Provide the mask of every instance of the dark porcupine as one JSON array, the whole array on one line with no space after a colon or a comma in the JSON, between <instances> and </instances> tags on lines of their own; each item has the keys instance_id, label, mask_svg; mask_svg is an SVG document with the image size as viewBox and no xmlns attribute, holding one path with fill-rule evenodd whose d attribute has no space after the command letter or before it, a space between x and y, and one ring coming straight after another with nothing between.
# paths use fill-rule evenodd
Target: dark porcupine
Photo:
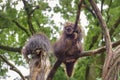
<instances>
[{"instance_id":1,"label":"dark porcupine","mask_svg":"<svg viewBox=\"0 0 120 80\"><path fill-rule=\"evenodd\" d=\"M46 78L46 76L48 73L50 65L48 54L51 49L51 45L49 40L44 34L40 33L39 34L35 34L29 38L29 39L26 43L22 50L22 52L27 62L29 62L30 72L30 80L45 80ZM31 57L28 57L28 55L31 55Z\"/></svg>"},{"instance_id":2,"label":"dark porcupine","mask_svg":"<svg viewBox=\"0 0 120 80\"><path fill-rule=\"evenodd\" d=\"M79 58L70 58L73 56L79 56L79 54L83 51L82 46L81 39L82 41L82 31L81 26L78 25L77 29L75 31L74 29L74 25L76 24L69 22L67 22L64 27L63 32L59 40L55 43L53 49L54 47L54 53L57 58L60 59L62 58L64 65L65 63L66 68L66 72L69 77L71 77L73 72L73 69L75 64L78 59Z\"/></svg>"},{"instance_id":3,"label":"dark porcupine","mask_svg":"<svg viewBox=\"0 0 120 80\"><path fill-rule=\"evenodd\" d=\"M40 51L46 51L47 54L50 50L51 49L51 45L49 39L43 34L41 33L37 34L35 34L31 37L29 39L26 43L22 50L22 52L26 60L29 61L29 59L28 55L31 55L32 57L36 56L40 53L43 53Z\"/></svg>"}]
</instances>

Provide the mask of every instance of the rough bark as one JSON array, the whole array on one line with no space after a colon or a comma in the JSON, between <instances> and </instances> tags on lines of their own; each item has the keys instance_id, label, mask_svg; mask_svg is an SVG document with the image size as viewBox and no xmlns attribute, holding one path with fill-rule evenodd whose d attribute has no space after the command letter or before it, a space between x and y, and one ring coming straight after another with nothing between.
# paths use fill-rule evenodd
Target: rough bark
<instances>
[{"instance_id":1,"label":"rough bark","mask_svg":"<svg viewBox=\"0 0 120 80\"><path fill-rule=\"evenodd\" d=\"M105 78L105 80L118 80L119 76L120 66L120 44L113 52L113 56L112 56L109 68L108 72Z\"/></svg>"},{"instance_id":2,"label":"rough bark","mask_svg":"<svg viewBox=\"0 0 120 80\"><path fill-rule=\"evenodd\" d=\"M46 80L48 74L50 69L50 64L49 60L48 55L46 55L44 56L36 57L31 59L30 62L29 67L30 65L30 80ZM44 54L45 54L45 53L44 52Z\"/></svg>"}]
</instances>

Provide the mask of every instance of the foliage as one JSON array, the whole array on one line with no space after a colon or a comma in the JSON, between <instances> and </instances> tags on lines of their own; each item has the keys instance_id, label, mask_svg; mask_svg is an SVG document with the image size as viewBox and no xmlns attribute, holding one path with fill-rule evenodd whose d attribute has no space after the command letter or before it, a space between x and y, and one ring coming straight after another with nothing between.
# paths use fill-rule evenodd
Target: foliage
<instances>
[{"instance_id":1,"label":"foliage","mask_svg":"<svg viewBox=\"0 0 120 80\"><path fill-rule=\"evenodd\" d=\"M3 46L6 46L10 48L20 48L24 45L26 40L32 35L28 21L28 16L23 3L22 0L0 0L0 55L2 55L6 56L8 60L14 62L16 66L17 65L24 66L26 63L23 62L23 59L21 54L20 51L11 51L8 49L3 49ZM54 22L57 21L63 23L61 20L55 20L57 19L52 20L52 17L57 14L60 13L61 17L62 18L66 21L70 21L75 22L75 18L77 10L77 5L79 1L80 0L58 0L58 2L55 6L51 7L50 4L57 1L53 0L29 0L27 5L29 9L29 11L32 11L35 7L39 5L40 7L33 12L31 20L30 20L36 32L36 33L41 32L45 34L50 38L52 43L56 42L57 37L55 35L59 32L61 32L61 27L59 26L60 24ZM85 6L82 10L86 16L86 18L89 24L86 26L82 25L86 31L86 29L88 30L84 37L84 50L92 50L104 45L105 41L103 38L104 37L97 18L94 13L88 1L89 0L85 0L84 4ZM73 77L69 80L101 80L101 75L102 69L101 71L104 62L104 58L105 56L103 53L102 55L98 55L79 59L77 65L76 63L75 71ZM95 0L99 6L101 10L102 15L106 22L110 32L110 34L112 41L114 41L119 40L120 34L120 7L120 0ZM68 80L67 76L66 76L64 71L63 66L58 69L56 74L55 75L54 80ZM0 59L0 78L4 78L6 76L6 72L9 70L8 67L2 59ZM91 68L94 72L91 74L90 70ZM15 24L16 21L19 25ZM92 77L93 75L93 79L88 78ZM52 65L54 62L56 61L52 61ZM93 66L94 64L94 68L92 68ZM87 69L89 66L89 70ZM100 5L104 4L103 5L103 6ZM54 58L54 56L51 57Z\"/></svg>"}]
</instances>

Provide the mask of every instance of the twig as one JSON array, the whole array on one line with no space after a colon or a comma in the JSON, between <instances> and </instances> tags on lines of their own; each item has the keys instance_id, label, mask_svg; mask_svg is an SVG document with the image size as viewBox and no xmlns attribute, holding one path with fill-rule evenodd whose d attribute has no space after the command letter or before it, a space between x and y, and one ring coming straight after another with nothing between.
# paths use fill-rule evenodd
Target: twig
<instances>
[{"instance_id":1,"label":"twig","mask_svg":"<svg viewBox=\"0 0 120 80\"><path fill-rule=\"evenodd\" d=\"M106 23L108 23L110 19L109 11L112 4L112 0L110 0L109 6L107 12L106 11L107 15L107 19Z\"/></svg>"},{"instance_id":2,"label":"twig","mask_svg":"<svg viewBox=\"0 0 120 80\"><path fill-rule=\"evenodd\" d=\"M31 10L30 14L29 12L30 15L34 13L35 10L40 8L38 4L36 7L35 5L35 8Z\"/></svg>"},{"instance_id":3,"label":"twig","mask_svg":"<svg viewBox=\"0 0 120 80\"><path fill-rule=\"evenodd\" d=\"M103 29L104 36L105 38L106 48L107 54L108 54L104 64L103 71L103 75L102 73L103 77L102 75L103 80L104 80L106 76L109 69L110 62L113 54L112 50L111 41L107 27L106 23L105 22L102 18L102 17L101 13L94 0L89 0L90 3L96 14L96 16L97 16L102 29Z\"/></svg>"},{"instance_id":4,"label":"twig","mask_svg":"<svg viewBox=\"0 0 120 80\"><path fill-rule=\"evenodd\" d=\"M101 3L101 14L103 10L103 8L104 0L102 0Z\"/></svg>"},{"instance_id":5,"label":"twig","mask_svg":"<svg viewBox=\"0 0 120 80\"><path fill-rule=\"evenodd\" d=\"M89 7L85 1L85 0L83 2L83 4L84 4L86 9L94 16L95 19L96 17L96 16L92 9Z\"/></svg>"},{"instance_id":6,"label":"twig","mask_svg":"<svg viewBox=\"0 0 120 80\"><path fill-rule=\"evenodd\" d=\"M0 55L0 58L4 61L9 65L11 70L12 70L19 74L22 79L23 80L25 80L25 78L22 74L13 64L9 62L5 56Z\"/></svg>"},{"instance_id":7,"label":"twig","mask_svg":"<svg viewBox=\"0 0 120 80\"><path fill-rule=\"evenodd\" d=\"M82 6L83 0L80 0L79 4L78 5L78 9L76 17L76 19L74 27L74 31L76 31L78 22L79 21L80 13Z\"/></svg>"},{"instance_id":8,"label":"twig","mask_svg":"<svg viewBox=\"0 0 120 80\"><path fill-rule=\"evenodd\" d=\"M120 23L120 16L115 22L110 30L109 34L110 32L110 35L114 35L113 34L115 30L119 25Z\"/></svg>"}]
</instances>

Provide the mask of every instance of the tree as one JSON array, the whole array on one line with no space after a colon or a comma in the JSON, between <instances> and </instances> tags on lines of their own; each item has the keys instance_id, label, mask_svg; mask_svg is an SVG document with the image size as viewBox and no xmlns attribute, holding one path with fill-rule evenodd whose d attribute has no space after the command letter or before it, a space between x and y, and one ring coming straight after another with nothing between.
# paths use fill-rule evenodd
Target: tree
<instances>
[{"instance_id":1,"label":"tree","mask_svg":"<svg viewBox=\"0 0 120 80\"><path fill-rule=\"evenodd\" d=\"M5 62L6 63L10 66L10 69L14 70L21 75L21 78L24 77L15 66L16 65L23 65L27 64L23 62L21 56L21 49L23 46L27 38L31 36L33 34L37 32L42 32L48 36L51 40L52 43L56 40L56 36L52 36L54 35L58 32L59 32L61 28L50 18L52 18L54 14L59 13L64 20L69 21L75 22L76 16L77 6L79 2L78 0L59 0L57 5L53 7L52 7L48 5L55 1L51 1L49 0L41 1L43 0L37 1L30 1L32 0L27 1L23 0L15 1L7 0L7 1L3 3L4 0L0 3L1 6L0 9L1 10L0 15L0 60L0 68L1 72L0 75L4 77L8 69L7 70ZM85 13L88 22L88 26L82 26L88 30L84 37L84 48L85 52L82 53L77 65L76 65L74 74L72 78L70 79L75 80L94 80L98 79L109 80L118 80L119 78L118 73L119 75L119 63L120 59L119 55L120 53L118 44L119 46L120 42L119 40L120 32L119 34L120 26L119 28L120 20L119 13L120 15L119 7L120 1L118 0L95 0L95 3L90 0L89 1L85 0L83 0L84 7L80 10ZM56 72L54 76L54 80L58 80L61 79L66 80L67 78L63 70L62 66L60 66ZM16 6L21 2L24 6L24 8L20 8L20 10L17 10ZM54 56L51 56L51 64L55 63ZM55 13L49 15L44 12L50 12L52 11ZM95 4L99 6L100 12L96 8ZM8 61L12 61L16 64L14 65L13 65ZM104 19L104 23L101 17L100 13L102 14L102 18ZM107 26L108 30L105 30ZM99 27L103 27L102 29ZM86 58L81 58L84 57Z\"/></svg>"}]
</instances>

